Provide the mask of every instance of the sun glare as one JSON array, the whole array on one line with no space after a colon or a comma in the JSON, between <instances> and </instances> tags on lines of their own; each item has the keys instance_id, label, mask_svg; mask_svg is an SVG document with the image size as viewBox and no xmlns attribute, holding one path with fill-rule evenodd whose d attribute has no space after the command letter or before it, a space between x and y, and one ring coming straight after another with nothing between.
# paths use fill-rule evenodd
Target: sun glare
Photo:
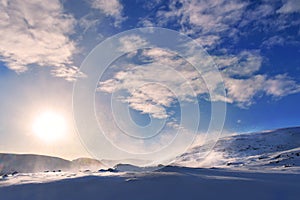
<instances>
[{"instance_id":1,"label":"sun glare","mask_svg":"<svg viewBox=\"0 0 300 200\"><path fill-rule=\"evenodd\" d=\"M34 133L41 139L47 142L51 142L60 139L64 136L65 136L66 128L66 124L65 120L63 116L57 113L48 111L43 113L36 117L36 119L34 120L32 128Z\"/></svg>"}]
</instances>

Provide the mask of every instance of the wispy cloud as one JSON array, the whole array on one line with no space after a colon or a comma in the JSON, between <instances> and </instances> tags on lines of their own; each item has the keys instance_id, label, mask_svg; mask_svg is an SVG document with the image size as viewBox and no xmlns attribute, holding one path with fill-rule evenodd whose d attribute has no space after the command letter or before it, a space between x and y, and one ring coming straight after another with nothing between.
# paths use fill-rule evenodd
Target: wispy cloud
<instances>
[{"instance_id":1,"label":"wispy cloud","mask_svg":"<svg viewBox=\"0 0 300 200\"><path fill-rule=\"evenodd\" d=\"M80 71L80 69L74 66L65 67L63 66L59 66L61 67L57 67L51 70L51 74L57 77L60 77L65 79L66 80L71 82L77 80L75 79L86 77L86 75Z\"/></svg>"},{"instance_id":2,"label":"wispy cloud","mask_svg":"<svg viewBox=\"0 0 300 200\"><path fill-rule=\"evenodd\" d=\"M76 50L76 44L70 39L70 35L74 32L74 27L76 22L72 15L66 14L64 12L62 4L58 0L34 1L29 0L19 1L8 1L2 0L0 3L0 32L1 36L0 45L0 53L2 56L2 60L6 63L9 68L17 72L23 72L27 70L28 65L51 66L57 68L68 68L72 63L72 56ZM53 74L60 76L59 72Z\"/></svg>"},{"instance_id":3,"label":"wispy cloud","mask_svg":"<svg viewBox=\"0 0 300 200\"><path fill-rule=\"evenodd\" d=\"M99 83L98 91L110 93L126 90L129 95L121 97L120 100L127 103L131 108L153 116L160 119L170 117L172 113L167 113L165 109L171 107L177 98L182 101L191 101L190 97L194 94L197 96L202 95L205 99L209 94L208 88L202 78L203 74L199 74L195 69L184 60L173 54L165 50L157 48L144 49L138 59L144 59L146 63L137 65L132 63L122 64L118 66L114 66L115 71L110 78L104 80ZM272 77L265 74L258 74L262 64L262 58L258 51L243 51L236 55L232 55L215 57L216 62L220 67L220 72L223 76L227 97L210 96L210 101L222 101L236 104L242 108L248 107L254 103L256 99L264 95L272 97L276 99L295 93L300 92L300 85L294 80L286 74L277 75ZM213 72L205 74L213 82L217 74ZM212 90L216 90L218 86L217 83L210 86Z\"/></svg>"},{"instance_id":4,"label":"wispy cloud","mask_svg":"<svg viewBox=\"0 0 300 200\"><path fill-rule=\"evenodd\" d=\"M271 37L267 39L264 42L263 40L262 47L265 47L269 49L270 48L274 46L283 46L286 41L286 38L284 38L281 36L276 35L276 36Z\"/></svg>"},{"instance_id":5,"label":"wispy cloud","mask_svg":"<svg viewBox=\"0 0 300 200\"><path fill-rule=\"evenodd\" d=\"M211 54L223 75L226 88L228 95L224 101L235 103L241 107L247 107L256 102L254 99L264 95L279 98L294 93L299 92L299 84L286 74L281 74L273 76L269 76L267 72L261 72L264 58L259 49L255 50L241 49L239 50L235 49L235 53L231 53L232 45L236 44L235 42L248 35L252 31L263 31L270 34L270 36L261 40L261 47L270 48L275 45L294 44L298 40L294 36L280 37L275 34L287 28L299 26L300 20L291 20L291 13L298 12L299 2L296 0L288 0L278 1L277 5L268 1L264 1L259 3L254 3L242 1L235 1L215 0L211 1L193 0L176 0L167 5L168 9L160 9L156 15L156 20L151 20L151 23L156 22L157 25L162 26L172 23L180 31L189 35L205 47ZM252 26L253 30L248 28ZM221 45L223 49L219 49ZM280 8L277 7L281 4Z\"/></svg>"},{"instance_id":6,"label":"wispy cloud","mask_svg":"<svg viewBox=\"0 0 300 200\"><path fill-rule=\"evenodd\" d=\"M300 92L300 86L297 82L287 75L285 74L279 74L274 77L267 79L264 88L266 94L271 95L275 97L281 97Z\"/></svg>"},{"instance_id":7,"label":"wispy cloud","mask_svg":"<svg viewBox=\"0 0 300 200\"><path fill-rule=\"evenodd\" d=\"M299 12L300 14L300 1L296 0L282 0L283 2L282 8L281 6L280 9L277 10L278 13L294 13Z\"/></svg>"},{"instance_id":8,"label":"wispy cloud","mask_svg":"<svg viewBox=\"0 0 300 200\"><path fill-rule=\"evenodd\" d=\"M240 29L249 26L253 29L249 31L259 31L263 30L264 32L272 35L277 33L280 34L282 30L292 27L298 27L300 23L300 20L296 18L292 15L299 11L299 1L295 0L296 1L290 0L284 0L280 1L275 1L273 2L269 1L265 1L258 4L254 4L246 10L240 23L239 24ZM247 31L242 33L247 35ZM281 6L279 9L278 5ZM245 29L248 31L250 29Z\"/></svg>"},{"instance_id":9,"label":"wispy cloud","mask_svg":"<svg viewBox=\"0 0 300 200\"><path fill-rule=\"evenodd\" d=\"M121 98L123 102L128 103L130 107L143 113L151 114L154 117L162 119L162 118L166 118L171 115L164 110L171 106L173 102L177 99L181 101L191 101L193 95L208 93L207 90L198 72L185 61L181 58L165 50L155 48L150 49L144 49L140 56L139 54L141 60L145 59L147 62L141 65L131 64L127 63L116 67L119 70L113 74L110 78L99 83L98 91L113 93L121 90L125 90L130 94Z\"/></svg>"},{"instance_id":10,"label":"wispy cloud","mask_svg":"<svg viewBox=\"0 0 300 200\"><path fill-rule=\"evenodd\" d=\"M85 34L89 29L91 29L95 30L97 26L100 22L100 20L95 18L92 14L88 14L84 16L79 19L78 22L79 27L83 29L83 33Z\"/></svg>"},{"instance_id":11,"label":"wispy cloud","mask_svg":"<svg viewBox=\"0 0 300 200\"><path fill-rule=\"evenodd\" d=\"M270 34L272 38L278 32L290 27L299 27L300 21L291 15L299 12L299 1L295 0L280 0L272 2L268 1L255 2L235 0L236 1L216 0L209 1L203 0L176 0L162 6L158 3L157 6L161 6L157 11L155 16L147 17L140 20L140 23L145 26L151 25L164 26L172 26L177 30L189 35L194 39L198 40L207 50L213 50L221 44L227 43L234 43L238 41L242 38L252 33L259 31L263 31ZM293 39L297 42L297 37Z\"/></svg>"},{"instance_id":12,"label":"wispy cloud","mask_svg":"<svg viewBox=\"0 0 300 200\"><path fill-rule=\"evenodd\" d=\"M90 0L90 1L92 8L96 9L100 11L107 16L112 17L114 18L115 22L115 26L119 26L121 22L125 20L126 19L123 15L122 13L123 11L123 6L120 2L119 0Z\"/></svg>"},{"instance_id":13,"label":"wispy cloud","mask_svg":"<svg viewBox=\"0 0 300 200\"><path fill-rule=\"evenodd\" d=\"M226 33L230 34L234 33L234 27L240 20L247 5L247 2L235 1L215 0L211 1L183 0L178 0L173 2L168 5L168 10L166 11L164 10L157 12L157 16L161 24L166 24L171 21L174 21L181 26L180 31L187 34L192 35L195 39L200 38L198 39L202 41L203 45L207 45L209 47L213 46L218 43L221 38L219 34ZM199 36L195 38L196 35Z\"/></svg>"},{"instance_id":14,"label":"wispy cloud","mask_svg":"<svg viewBox=\"0 0 300 200\"><path fill-rule=\"evenodd\" d=\"M219 67L223 73L229 76L237 76L235 75L242 76L250 76L254 74L252 73L258 72L261 67L263 59L262 57L259 53L259 51L248 51L244 50L237 55L229 55L231 54L224 56L214 56L214 59L216 63Z\"/></svg>"},{"instance_id":15,"label":"wispy cloud","mask_svg":"<svg viewBox=\"0 0 300 200\"><path fill-rule=\"evenodd\" d=\"M171 103L174 101L174 97L175 95L168 89L158 84L146 84L145 82L145 84L137 88L131 92L131 95L123 99L123 103L124 102L128 103L131 108L140 111L145 114L150 114L154 117L159 119L163 119L168 117L168 113L166 113L165 108L166 107L170 107Z\"/></svg>"},{"instance_id":16,"label":"wispy cloud","mask_svg":"<svg viewBox=\"0 0 300 200\"><path fill-rule=\"evenodd\" d=\"M300 92L300 85L294 80L290 77L285 74L281 74L274 77L268 77L265 75L256 75L246 79L235 79L227 77L224 77L229 102L235 103L239 106L243 108L248 107L254 103L255 103L255 98L258 98L264 95L267 95L278 99L279 98L292 94Z\"/></svg>"},{"instance_id":17,"label":"wispy cloud","mask_svg":"<svg viewBox=\"0 0 300 200\"><path fill-rule=\"evenodd\" d=\"M120 45L118 50L125 53L131 53L129 52L134 51L148 44L147 40L143 38L138 35L129 35L127 36L121 37L119 40Z\"/></svg>"}]
</instances>

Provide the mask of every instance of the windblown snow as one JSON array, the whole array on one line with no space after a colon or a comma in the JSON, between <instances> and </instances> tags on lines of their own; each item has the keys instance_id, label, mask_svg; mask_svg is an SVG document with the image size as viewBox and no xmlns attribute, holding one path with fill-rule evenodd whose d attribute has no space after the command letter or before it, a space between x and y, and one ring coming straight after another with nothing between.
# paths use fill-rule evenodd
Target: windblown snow
<instances>
[{"instance_id":1,"label":"windblown snow","mask_svg":"<svg viewBox=\"0 0 300 200\"><path fill-rule=\"evenodd\" d=\"M27 199L34 200L43 199L70 199L74 200L85 199L165 199L175 200L180 199L254 199L299 199L300 193L300 128L288 128L258 133L244 134L222 137L206 155L208 144L195 147L177 158L173 164L152 172L132 172L139 171L138 167L122 164L110 169L105 169L101 162L93 159L83 158L72 161L46 156L32 155L0 154L0 199L8 200ZM124 171L121 169L130 169Z\"/></svg>"},{"instance_id":2,"label":"windblown snow","mask_svg":"<svg viewBox=\"0 0 300 200\"><path fill-rule=\"evenodd\" d=\"M288 128L286 129L281 129L257 133L234 135L221 138L218 141L207 156L205 153L209 145L202 145L194 148L179 157L175 163L175 165L190 167L206 167L239 168L266 170L280 170L289 168L289 170L300 170L300 128ZM206 157L203 159L204 154Z\"/></svg>"}]
</instances>

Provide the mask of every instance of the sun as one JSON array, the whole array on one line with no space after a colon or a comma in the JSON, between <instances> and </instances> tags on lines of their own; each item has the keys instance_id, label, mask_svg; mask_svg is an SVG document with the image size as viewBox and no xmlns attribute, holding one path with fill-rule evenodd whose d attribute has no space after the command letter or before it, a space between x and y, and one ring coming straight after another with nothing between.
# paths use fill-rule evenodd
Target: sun
<instances>
[{"instance_id":1,"label":"sun","mask_svg":"<svg viewBox=\"0 0 300 200\"><path fill-rule=\"evenodd\" d=\"M65 119L62 115L55 112L50 111L46 111L37 116L34 121L32 125L32 129L34 134L39 138L47 142L52 142L61 139L65 136L66 132L66 123Z\"/></svg>"}]
</instances>

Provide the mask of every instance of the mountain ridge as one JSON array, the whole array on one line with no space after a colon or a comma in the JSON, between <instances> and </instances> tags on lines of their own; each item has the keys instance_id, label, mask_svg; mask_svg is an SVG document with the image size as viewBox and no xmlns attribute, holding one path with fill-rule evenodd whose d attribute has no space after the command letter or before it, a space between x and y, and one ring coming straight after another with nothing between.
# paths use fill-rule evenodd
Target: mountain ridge
<instances>
[{"instance_id":1,"label":"mountain ridge","mask_svg":"<svg viewBox=\"0 0 300 200\"><path fill-rule=\"evenodd\" d=\"M242 168L253 169L264 168L270 170L278 170L295 169L300 171L300 127L290 127L288 128L283 128L258 132L231 135L222 137L218 140L212 149L208 149L212 144L206 144L194 147L178 157L172 165L196 168L212 168L216 167L227 168ZM11 173L15 171L27 173L64 170L90 170L95 171L108 167L103 164L106 160L101 161L90 158L79 158L72 160L68 160L61 158L52 156L32 154L18 154L0 153L0 173ZM127 164L123 161L113 161L115 167L118 164Z\"/></svg>"},{"instance_id":2,"label":"mountain ridge","mask_svg":"<svg viewBox=\"0 0 300 200\"><path fill-rule=\"evenodd\" d=\"M59 157L43 155L35 154L0 153L0 173L4 174L5 173L19 172L24 173L44 172L46 171L79 170L97 170L103 167L103 164L99 161L94 159L88 158L79 158L71 161Z\"/></svg>"}]
</instances>

